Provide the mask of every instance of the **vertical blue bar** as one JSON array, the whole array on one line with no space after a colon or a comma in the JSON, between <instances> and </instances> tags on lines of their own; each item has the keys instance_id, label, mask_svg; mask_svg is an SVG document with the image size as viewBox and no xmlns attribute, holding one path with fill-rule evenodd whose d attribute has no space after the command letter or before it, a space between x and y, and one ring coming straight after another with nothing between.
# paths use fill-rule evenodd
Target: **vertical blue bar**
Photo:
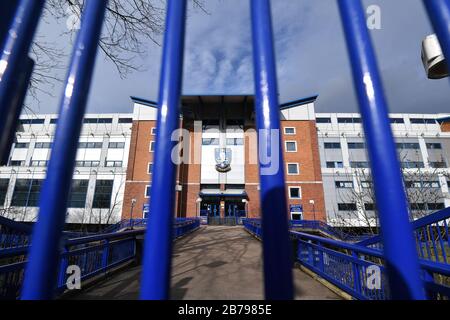
<instances>
[{"instance_id":1,"label":"vertical blue bar","mask_svg":"<svg viewBox=\"0 0 450 320\"><path fill-rule=\"evenodd\" d=\"M263 245L265 288L265 295L267 300L288 300L293 298L293 281L292 276L291 245L288 232L288 224L283 156L281 147L278 93L270 4L270 0L251 0L253 43L253 48L255 81L257 126L259 133L259 148L265 148L266 155L271 156L271 163L263 164L260 158L260 179L261 189L260 193L262 209ZM278 166L274 173L266 174L268 169L273 165Z\"/></svg>"},{"instance_id":2,"label":"vertical blue bar","mask_svg":"<svg viewBox=\"0 0 450 320\"><path fill-rule=\"evenodd\" d=\"M402 177L388 115L388 110L377 65L375 54L367 27L365 14L360 0L338 0L354 78L354 84L356 89L363 121L372 173L384 247L384 252L391 292L393 299L425 299L422 281L419 275L418 259L407 207L407 201L402 181Z\"/></svg>"},{"instance_id":3,"label":"vertical blue bar","mask_svg":"<svg viewBox=\"0 0 450 320\"><path fill-rule=\"evenodd\" d=\"M22 299L28 300L47 299L52 298L56 282L60 252L62 248L62 233L65 221L69 193L71 186L77 148L96 57L97 49L107 2L107 0L87 0L85 6L81 27L76 41L60 107L59 119L55 135L55 139L47 176L41 193L39 217L34 229L32 240L32 245L26 270L22 294Z\"/></svg>"},{"instance_id":4,"label":"vertical blue bar","mask_svg":"<svg viewBox=\"0 0 450 320\"><path fill-rule=\"evenodd\" d=\"M448 62L450 59L450 0L422 0L426 8L432 24L437 35L443 51L445 56Z\"/></svg>"},{"instance_id":5,"label":"vertical blue bar","mask_svg":"<svg viewBox=\"0 0 450 320\"><path fill-rule=\"evenodd\" d=\"M150 205L150 215L145 240L143 262L143 271L141 285L141 299L150 300L159 300L168 299L170 294L170 284L173 226L175 202L175 165L171 157L172 151L176 144L172 139L172 133L179 128L180 102L182 83L186 10L186 0L169 0L167 6L166 26L160 84L156 144L155 148L152 185Z\"/></svg>"},{"instance_id":6,"label":"vertical blue bar","mask_svg":"<svg viewBox=\"0 0 450 320\"><path fill-rule=\"evenodd\" d=\"M8 33L0 44L0 116L0 163L5 164L10 151L17 124L21 111L22 104L18 104L17 101L22 99L20 90L16 90L19 82L18 78L24 71L23 66L27 63L26 59L44 6L45 0L21 0L18 4L13 18L10 22ZM9 15L13 8L8 7ZM5 21L8 17L4 17Z\"/></svg>"}]
</instances>

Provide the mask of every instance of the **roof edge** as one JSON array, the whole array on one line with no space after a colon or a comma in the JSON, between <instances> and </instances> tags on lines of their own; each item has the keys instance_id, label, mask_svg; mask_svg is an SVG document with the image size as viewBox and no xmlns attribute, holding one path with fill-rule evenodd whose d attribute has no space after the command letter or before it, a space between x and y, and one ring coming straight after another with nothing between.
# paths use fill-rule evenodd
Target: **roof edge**
<instances>
[{"instance_id":1,"label":"roof edge","mask_svg":"<svg viewBox=\"0 0 450 320\"><path fill-rule=\"evenodd\" d=\"M299 99L288 102L280 105L280 109L283 110L283 109L287 109L298 106L313 102L314 102L318 99L319 95L315 95Z\"/></svg>"}]
</instances>

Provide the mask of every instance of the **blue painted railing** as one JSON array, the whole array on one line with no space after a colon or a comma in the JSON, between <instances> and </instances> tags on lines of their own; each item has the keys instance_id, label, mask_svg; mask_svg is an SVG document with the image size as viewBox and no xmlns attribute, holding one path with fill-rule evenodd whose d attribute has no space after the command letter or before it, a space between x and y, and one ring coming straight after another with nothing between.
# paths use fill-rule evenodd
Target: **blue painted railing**
<instances>
[{"instance_id":1,"label":"blue painted railing","mask_svg":"<svg viewBox=\"0 0 450 320\"><path fill-rule=\"evenodd\" d=\"M392 298L385 266L386 262L384 254L381 250L370 248L355 244L299 232L290 231L291 238L296 246L295 260L303 266L320 276L355 299L362 300L383 300ZM424 283L424 293L430 299L450 299L450 267L441 263L432 263L420 259L421 278ZM245 219L244 224L245 229L260 240L262 236L262 229L259 220ZM379 281L371 277L374 266L379 271Z\"/></svg>"},{"instance_id":2,"label":"blue painted railing","mask_svg":"<svg viewBox=\"0 0 450 320\"><path fill-rule=\"evenodd\" d=\"M0 250L13 248L27 246L30 242L30 238L32 231L32 227L23 223L16 222L6 218L0 216Z\"/></svg>"},{"instance_id":3,"label":"blue painted railing","mask_svg":"<svg viewBox=\"0 0 450 320\"><path fill-rule=\"evenodd\" d=\"M412 227L414 231L414 237L416 241L416 246L418 254L421 259L437 262L450 265L450 235L449 231L450 217L450 208L446 208L433 214L424 217L412 222ZM372 248L383 249L383 244L380 236L376 236L361 241L356 244Z\"/></svg>"},{"instance_id":4,"label":"blue painted railing","mask_svg":"<svg viewBox=\"0 0 450 320\"><path fill-rule=\"evenodd\" d=\"M123 230L120 232L105 233L67 240L66 242L58 264L58 277L56 287L53 292L54 296L64 293L67 289L66 283L69 276L66 272L67 268L72 265L80 267L81 271L81 281L85 281L104 274L133 260L136 258L136 247L137 237L142 236L145 232L144 228L132 230ZM26 258L31 246L24 246L0 250L0 299L16 299L19 295L23 281L24 270L26 265ZM200 227L200 219L176 219L172 233L172 239L175 240L188 234L196 230ZM139 220L136 225L143 221ZM145 226L145 222L140 225ZM125 225L125 229L130 227Z\"/></svg>"},{"instance_id":5,"label":"blue painted railing","mask_svg":"<svg viewBox=\"0 0 450 320\"><path fill-rule=\"evenodd\" d=\"M412 228L408 221L408 212L396 150L388 116L388 110L363 8L359 0L338 0L350 58L369 154L377 204L391 297L395 299L424 299L423 286ZM41 195L38 221L33 232L32 248L25 278L22 299L51 299L58 276L57 272L61 254L59 245L62 238L69 191L75 162L75 155L86 105L107 0L87 0L85 4L81 25L74 48L71 63L61 99L59 119L47 176ZM279 109L272 27L269 0L251 0L256 103L255 107L261 152L260 175L263 228L264 276L266 299L290 299L293 295L289 253L290 253L282 153L279 132ZM165 38L160 86L158 123L150 208L151 215L147 230L141 295L143 299L168 299L169 295L175 179L175 165L171 160L171 152L175 142L170 140L172 133L178 126L184 46L186 0L168 0ZM0 10L0 21L9 21L0 25L0 158L4 160L9 152L33 63L27 57L46 0L18 0L10 2L9 10ZM425 5L447 58L450 53L450 2L446 0L425 0Z\"/></svg>"}]
</instances>

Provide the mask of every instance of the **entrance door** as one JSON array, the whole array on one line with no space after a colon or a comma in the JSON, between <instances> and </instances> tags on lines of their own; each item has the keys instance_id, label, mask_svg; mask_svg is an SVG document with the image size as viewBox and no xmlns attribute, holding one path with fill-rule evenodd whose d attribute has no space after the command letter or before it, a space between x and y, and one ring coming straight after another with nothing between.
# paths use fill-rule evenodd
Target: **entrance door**
<instances>
[{"instance_id":1,"label":"entrance door","mask_svg":"<svg viewBox=\"0 0 450 320\"><path fill-rule=\"evenodd\" d=\"M220 217L220 201L203 201L201 205L201 214L202 216L215 217Z\"/></svg>"},{"instance_id":2,"label":"entrance door","mask_svg":"<svg viewBox=\"0 0 450 320\"><path fill-rule=\"evenodd\" d=\"M246 204L241 201L226 201L225 206L225 216L228 217L235 217L239 218L241 217L245 217L246 213L245 212L245 205Z\"/></svg>"}]
</instances>

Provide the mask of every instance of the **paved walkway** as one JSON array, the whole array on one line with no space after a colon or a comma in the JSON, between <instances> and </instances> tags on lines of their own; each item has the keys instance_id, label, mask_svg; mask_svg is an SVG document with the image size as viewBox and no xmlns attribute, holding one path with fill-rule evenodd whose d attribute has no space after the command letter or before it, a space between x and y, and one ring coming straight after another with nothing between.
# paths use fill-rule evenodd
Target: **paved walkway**
<instances>
[{"instance_id":1,"label":"paved walkway","mask_svg":"<svg viewBox=\"0 0 450 320\"><path fill-rule=\"evenodd\" d=\"M215 227L207 226L175 243L173 262L172 287L172 298L178 300L203 300L210 299L263 300L263 280L261 243L253 238L241 227ZM112 277L83 292L75 298L80 299L122 299L137 299L139 295L139 284L141 267L135 267ZM298 269L294 269L296 299L320 300L327 299L340 299L336 294Z\"/></svg>"}]
</instances>

